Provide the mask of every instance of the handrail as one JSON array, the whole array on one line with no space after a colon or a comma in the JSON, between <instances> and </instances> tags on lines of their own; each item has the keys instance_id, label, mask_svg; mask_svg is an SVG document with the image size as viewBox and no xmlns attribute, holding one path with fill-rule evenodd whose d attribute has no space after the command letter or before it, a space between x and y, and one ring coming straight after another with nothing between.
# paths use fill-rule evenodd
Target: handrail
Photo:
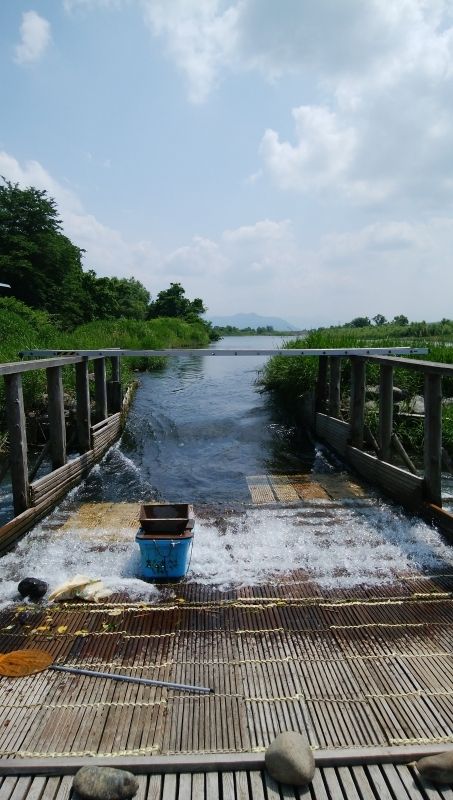
<instances>
[{"instance_id":1,"label":"handrail","mask_svg":"<svg viewBox=\"0 0 453 800\"><path fill-rule=\"evenodd\" d=\"M114 349L92 350L48 350L50 349L21 351L20 357L78 356L91 358L128 356L126 357L199 356L272 356L277 355L286 357L305 356L356 356L381 355L385 356L398 355L407 355L428 354L428 348L398 347L367 347L363 348L332 348L316 349L286 348L256 349L220 348L216 349L200 348L143 349Z\"/></svg>"}]
</instances>

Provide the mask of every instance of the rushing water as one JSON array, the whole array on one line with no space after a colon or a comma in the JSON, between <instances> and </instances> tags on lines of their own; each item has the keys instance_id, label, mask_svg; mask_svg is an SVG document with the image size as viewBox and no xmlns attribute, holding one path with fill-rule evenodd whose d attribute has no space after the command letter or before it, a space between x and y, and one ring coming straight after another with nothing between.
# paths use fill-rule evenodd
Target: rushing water
<instances>
[{"instance_id":1,"label":"rushing water","mask_svg":"<svg viewBox=\"0 0 453 800\"><path fill-rule=\"evenodd\" d=\"M257 379L265 357L170 357L163 371L139 374L140 383L121 439L50 518L27 535L2 561L4 581L0 590L0 601L13 600L18 580L31 572L55 585L78 573L101 578L110 586L128 591L130 596L153 597L157 590L140 580L139 552L131 528L112 532L100 526L94 531L71 527L71 513L80 502L135 502L143 500L163 500L194 503L197 518L189 579L224 588L243 584L252 585L302 568L324 587L350 587L358 584L375 585L415 571L453 570L451 551L436 530L373 495L365 501L307 502L290 507L252 507L246 477L285 472L316 473L342 470L340 465L295 430L273 405L268 396L257 391ZM268 349L283 342L269 337L242 337L223 340L216 347ZM65 520L64 534L58 529Z\"/></svg>"}]
</instances>

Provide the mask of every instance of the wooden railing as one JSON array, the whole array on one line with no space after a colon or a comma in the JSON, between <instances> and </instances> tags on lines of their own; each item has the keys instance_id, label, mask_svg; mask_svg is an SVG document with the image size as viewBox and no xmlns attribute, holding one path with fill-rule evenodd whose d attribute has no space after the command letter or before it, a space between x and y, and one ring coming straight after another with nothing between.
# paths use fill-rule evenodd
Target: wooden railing
<instances>
[{"instance_id":1,"label":"wooden railing","mask_svg":"<svg viewBox=\"0 0 453 800\"><path fill-rule=\"evenodd\" d=\"M442 458L442 376L453 377L453 365L389 356L369 354L365 356L355 355L350 357L351 381L349 397L349 408L345 415L346 419L341 419L340 403L341 395L341 357L320 357L317 386L315 394L314 425L317 435L324 440L362 475L404 504L414 507L427 503L440 509L442 505L441 486ZM424 374L424 461L422 475L417 472L394 430L394 368L402 368ZM365 427L366 363L379 365L378 427L376 440ZM398 460L404 464L403 468L392 463L392 452L398 454ZM371 446L375 453L365 452L364 447L365 437Z\"/></svg>"},{"instance_id":2,"label":"wooden railing","mask_svg":"<svg viewBox=\"0 0 453 800\"><path fill-rule=\"evenodd\" d=\"M257 356L282 355L286 357L320 356L320 366L318 388L318 430L323 429L328 439L336 423L341 426L347 424L335 419L340 410L340 357L350 357L355 365L351 432L344 435L341 427L340 441L351 436L353 447L361 446L363 426L363 395L364 358L388 357L392 354L426 354L426 349L409 347L383 348L334 349L265 349L190 349L134 350L107 349L74 351L35 350L23 352L21 356L31 359L8 364L0 364L0 373L5 380L12 491L15 517L0 529L0 552L6 549L54 506L72 487L76 486L102 456L120 434L123 411L130 394L123 401L120 373L120 357L193 356ZM34 370L46 370L48 395L49 447L52 471L37 480L30 479L28 459L27 436L21 374ZM77 458L68 461L67 450L63 384L63 367L74 366L75 372ZM90 395L90 362L94 372L94 419L92 419L92 399ZM111 380L106 380L106 359L111 362ZM323 404L328 400L330 417L325 416ZM429 474L434 488L434 465ZM403 360L405 366L416 363Z\"/></svg>"},{"instance_id":3,"label":"wooden railing","mask_svg":"<svg viewBox=\"0 0 453 800\"><path fill-rule=\"evenodd\" d=\"M0 375L4 375L6 394L6 406L12 491L15 517L0 529L0 551L6 549L38 520L44 516L56 503L88 473L91 468L104 454L120 433L123 402L120 375L120 357L111 355L111 380L106 380L106 358L102 356L66 355L57 357L6 364L0 364ZM50 474L30 482L29 471L26 422L22 383L22 374L30 370L46 370L47 382L49 433L49 452L52 468ZM68 462L67 450L63 381L63 368L71 365L75 367L76 421L76 448L81 455ZM94 369L94 419L92 419L89 364L92 360Z\"/></svg>"}]
</instances>

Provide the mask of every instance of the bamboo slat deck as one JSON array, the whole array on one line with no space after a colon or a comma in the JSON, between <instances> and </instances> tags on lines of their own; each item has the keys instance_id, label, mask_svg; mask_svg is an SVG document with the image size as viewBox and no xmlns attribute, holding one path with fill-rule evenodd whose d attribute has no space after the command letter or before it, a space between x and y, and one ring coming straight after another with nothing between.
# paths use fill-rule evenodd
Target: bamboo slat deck
<instances>
[{"instance_id":1,"label":"bamboo slat deck","mask_svg":"<svg viewBox=\"0 0 453 800\"><path fill-rule=\"evenodd\" d=\"M267 773L258 770L246 771L205 772L155 775L138 775L139 788L135 800L252 800L298 800L302 798L320 800L406 800L451 800L453 793L449 787L438 787L422 782L413 768L399 764L372 764L363 766L324 767L316 771L314 779L309 788L301 789L277 784ZM0 779L0 800L67 800L70 795L73 777L69 775L63 776L10 776Z\"/></svg>"}]
</instances>

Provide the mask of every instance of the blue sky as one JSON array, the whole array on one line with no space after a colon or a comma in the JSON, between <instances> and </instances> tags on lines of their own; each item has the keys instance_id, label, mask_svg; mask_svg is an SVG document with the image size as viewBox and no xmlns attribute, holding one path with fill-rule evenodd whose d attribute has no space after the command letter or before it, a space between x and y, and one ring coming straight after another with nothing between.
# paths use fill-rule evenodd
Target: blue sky
<instances>
[{"instance_id":1,"label":"blue sky","mask_svg":"<svg viewBox=\"0 0 453 800\"><path fill-rule=\"evenodd\" d=\"M283 317L300 325L330 324L364 314L432 320L453 316L453 215L453 11L446 0L273 0L17 0L0 6L0 174L13 181L46 189L57 201L67 235L86 251L84 266L105 275L136 276L154 295L173 281L181 281L190 296L202 296L213 315L249 311Z\"/></svg>"}]
</instances>

